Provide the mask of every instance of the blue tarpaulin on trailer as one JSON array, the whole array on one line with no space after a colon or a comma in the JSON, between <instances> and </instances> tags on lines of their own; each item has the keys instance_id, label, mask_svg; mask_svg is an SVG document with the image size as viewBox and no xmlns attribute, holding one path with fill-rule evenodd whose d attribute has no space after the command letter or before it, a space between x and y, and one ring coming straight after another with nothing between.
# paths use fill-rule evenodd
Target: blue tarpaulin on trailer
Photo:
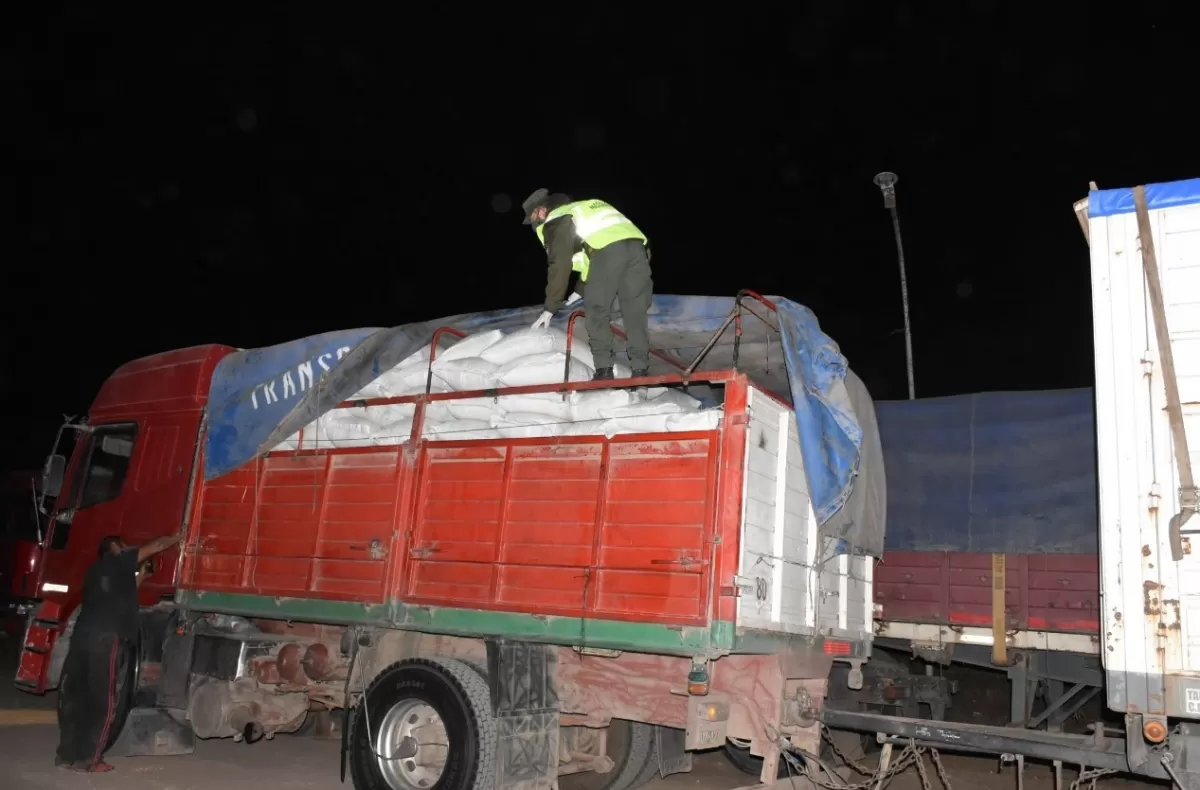
<instances>
[{"instance_id":1,"label":"blue tarpaulin on trailer","mask_svg":"<svg viewBox=\"0 0 1200 790\"><path fill-rule=\"evenodd\" d=\"M450 326L469 333L492 329L510 330L529 326L541 310L540 306L463 315L387 329L362 329L328 333L267 348L237 352L224 359L216 369L210 393L204 478L214 479L266 452L418 350L429 345L437 327ZM842 506L850 492L859 467L863 434L845 387L847 362L808 309L787 299L775 299L779 334L754 319L745 318L738 367L777 385L771 388L792 396L809 487L818 519L823 523ZM650 319L651 346L689 361L734 308L734 298L659 295L654 298ZM731 367L733 331L727 330L699 369ZM673 371L667 363L655 359L651 372L656 375ZM556 317L559 326L565 325L566 311Z\"/></svg>"},{"instance_id":2,"label":"blue tarpaulin on trailer","mask_svg":"<svg viewBox=\"0 0 1200 790\"><path fill-rule=\"evenodd\" d=\"M1007 392L875 403L887 474L887 529L885 547L890 550L940 550L987 553L1097 553L1098 533L1093 394L1091 388L1034 392Z\"/></svg>"},{"instance_id":3,"label":"blue tarpaulin on trailer","mask_svg":"<svg viewBox=\"0 0 1200 790\"><path fill-rule=\"evenodd\" d=\"M1147 206L1150 211L1200 203L1200 179L1189 179L1178 181L1145 185ZM1132 187L1090 191L1088 198L1088 217L1097 218L1122 214L1134 213L1135 209Z\"/></svg>"}]
</instances>

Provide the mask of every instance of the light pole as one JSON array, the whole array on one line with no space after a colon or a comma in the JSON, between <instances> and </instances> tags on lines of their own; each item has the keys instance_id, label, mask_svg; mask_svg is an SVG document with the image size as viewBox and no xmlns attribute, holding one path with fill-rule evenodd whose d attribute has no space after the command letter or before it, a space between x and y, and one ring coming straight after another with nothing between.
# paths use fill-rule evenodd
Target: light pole
<instances>
[{"instance_id":1,"label":"light pole","mask_svg":"<svg viewBox=\"0 0 1200 790\"><path fill-rule=\"evenodd\" d=\"M885 171L874 176L874 182L882 192L885 208L889 210L892 220L899 265L903 308L908 390L909 400L915 399L914 369L905 262L900 225L896 204L895 185L898 181L898 175Z\"/></svg>"}]
</instances>

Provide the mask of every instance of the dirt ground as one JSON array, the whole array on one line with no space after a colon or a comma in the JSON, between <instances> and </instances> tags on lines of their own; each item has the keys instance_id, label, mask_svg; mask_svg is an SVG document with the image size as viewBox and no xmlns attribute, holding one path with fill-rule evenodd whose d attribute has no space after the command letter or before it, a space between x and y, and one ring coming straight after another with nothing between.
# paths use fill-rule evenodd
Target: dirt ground
<instances>
[{"instance_id":1,"label":"dirt ground","mask_svg":"<svg viewBox=\"0 0 1200 790\"><path fill-rule=\"evenodd\" d=\"M0 636L0 750L0 787L4 790L46 789L197 790L261 790L278 787L319 790L349 787L338 782L338 742L283 735L251 745L224 740L199 741L194 755L162 758L112 758L116 771L108 775L82 776L54 769L53 756L57 740L53 696L35 697L16 691L11 685L16 645ZM692 772L653 781L646 790L728 790L755 784L753 778L737 771L719 752L697 755ZM1013 766L1002 768L996 759L946 755L942 757L952 790L1016 790L1016 775ZM999 684L983 684L978 699L969 694L956 701L960 717L977 720L987 714L985 704ZM1031 764L1026 768L1025 787L1031 790L1050 790L1054 787L1050 766ZM1100 781L1103 790L1121 790L1136 786L1138 790L1158 790L1162 785L1108 776ZM922 786L914 769L897 777L890 786L896 790L921 790ZM810 790L807 782L784 783L781 790ZM927 759L931 790L942 786ZM1075 777L1073 771L1064 772L1067 784Z\"/></svg>"}]
</instances>

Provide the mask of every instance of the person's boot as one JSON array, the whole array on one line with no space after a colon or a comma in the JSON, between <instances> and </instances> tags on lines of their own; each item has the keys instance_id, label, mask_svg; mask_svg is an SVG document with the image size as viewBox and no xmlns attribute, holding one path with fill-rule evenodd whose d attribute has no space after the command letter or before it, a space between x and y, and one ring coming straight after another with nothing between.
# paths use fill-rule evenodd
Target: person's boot
<instances>
[{"instance_id":1,"label":"person's boot","mask_svg":"<svg viewBox=\"0 0 1200 790\"><path fill-rule=\"evenodd\" d=\"M609 366L610 367L602 367L596 368L591 381L605 381L614 379L613 367Z\"/></svg>"},{"instance_id":2,"label":"person's boot","mask_svg":"<svg viewBox=\"0 0 1200 790\"><path fill-rule=\"evenodd\" d=\"M646 400L648 393L646 386L638 386L633 389L633 395L636 400ZM649 372L648 369L634 369L632 372L631 378L636 379L649 376Z\"/></svg>"}]
</instances>

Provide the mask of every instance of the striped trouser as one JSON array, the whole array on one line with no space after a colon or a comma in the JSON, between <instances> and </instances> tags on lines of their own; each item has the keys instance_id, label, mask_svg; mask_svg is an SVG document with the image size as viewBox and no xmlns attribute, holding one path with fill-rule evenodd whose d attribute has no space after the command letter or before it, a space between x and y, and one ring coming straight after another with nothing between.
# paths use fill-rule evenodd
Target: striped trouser
<instances>
[{"instance_id":1,"label":"striped trouser","mask_svg":"<svg viewBox=\"0 0 1200 790\"><path fill-rule=\"evenodd\" d=\"M57 754L59 761L84 768L98 763L113 738L119 704L118 692L123 692L119 676L127 656L123 651L122 641L115 634L89 635L85 638L76 632L71 640L59 688L58 715L60 738Z\"/></svg>"}]
</instances>

